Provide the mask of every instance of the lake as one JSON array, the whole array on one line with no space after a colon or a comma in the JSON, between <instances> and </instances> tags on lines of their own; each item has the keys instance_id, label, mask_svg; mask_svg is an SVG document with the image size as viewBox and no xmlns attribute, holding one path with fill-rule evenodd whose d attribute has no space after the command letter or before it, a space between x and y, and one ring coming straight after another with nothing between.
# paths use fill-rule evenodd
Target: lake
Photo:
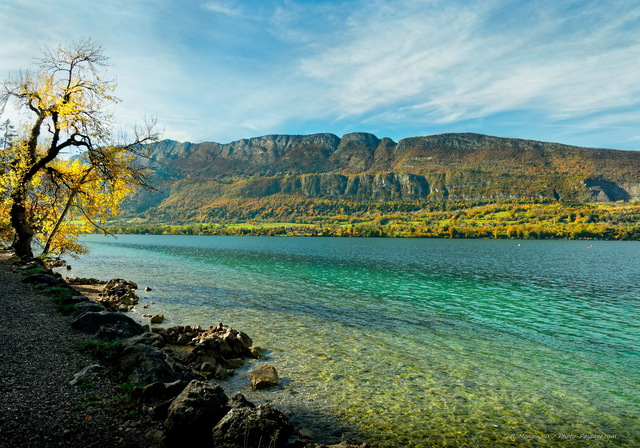
<instances>
[{"instance_id":1,"label":"lake","mask_svg":"<svg viewBox=\"0 0 640 448\"><path fill-rule=\"evenodd\" d=\"M166 325L216 325L219 321L250 334L256 345L267 348L268 359L253 361L224 386L230 393L237 389L256 402L269 401L289 411L297 427L311 428L329 442L350 438L365 438L382 447L473 446L640 446L640 242L310 238L124 235L113 238L91 234L83 239L91 252L72 263L74 276L107 279L119 276L139 283L141 304L156 302L136 314L163 312L167 317ZM269 391L249 391L246 371L266 362L276 365L282 379L282 388Z\"/></svg>"}]
</instances>

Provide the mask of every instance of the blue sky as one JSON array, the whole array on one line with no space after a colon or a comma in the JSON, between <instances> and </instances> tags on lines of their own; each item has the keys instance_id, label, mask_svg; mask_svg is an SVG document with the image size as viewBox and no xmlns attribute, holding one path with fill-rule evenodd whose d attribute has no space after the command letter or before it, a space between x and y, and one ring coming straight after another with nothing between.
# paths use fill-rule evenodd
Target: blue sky
<instances>
[{"instance_id":1,"label":"blue sky","mask_svg":"<svg viewBox=\"0 0 640 448\"><path fill-rule=\"evenodd\" d=\"M269 134L344 133L362 131L393 139L450 132L471 132L588 146L640 150L640 0L485 0L356 0L352 1L252 0L102 0L3 0L0 4L0 79L32 66L44 45L51 47L88 37L101 44L112 63L108 73L118 81L118 95L123 99L115 111L124 128L148 115L157 118L164 137L184 141L228 141Z\"/></svg>"}]
</instances>

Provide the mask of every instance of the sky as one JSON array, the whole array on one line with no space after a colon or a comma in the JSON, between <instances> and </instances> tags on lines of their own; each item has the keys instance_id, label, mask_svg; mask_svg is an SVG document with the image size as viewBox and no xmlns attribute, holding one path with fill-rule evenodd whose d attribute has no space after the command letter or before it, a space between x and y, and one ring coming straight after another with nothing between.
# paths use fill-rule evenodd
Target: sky
<instances>
[{"instance_id":1,"label":"sky","mask_svg":"<svg viewBox=\"0 0 640 448\"><path fill-rule=\"evenodd\" d=\"M594 147L640 150L640 0L364 0L342 1L300 0L101 0L1 0L0 5L0 80L16 76L21 70L33 68L44 47L55 48L88 37L102 46L110 61L107 75L118 83L117 94L122 100L114 110L120 126L126 129L148 117L155 117L164 138L192 142L213 141L221 143L270 134L292 134L368 132L397 141L408 137L455 132L468 132ZM2 118L16 119L16 111L7 109Z\"/></svg>"}]
</instances>

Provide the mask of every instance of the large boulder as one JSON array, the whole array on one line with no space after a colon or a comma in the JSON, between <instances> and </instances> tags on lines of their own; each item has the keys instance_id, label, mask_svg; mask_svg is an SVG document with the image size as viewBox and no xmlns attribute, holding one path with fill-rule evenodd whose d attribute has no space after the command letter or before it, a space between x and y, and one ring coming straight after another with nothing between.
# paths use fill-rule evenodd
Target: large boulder
<instances>
[{"instance_id":1,"label":"large boulder","mask_svg":"<svg viewBox=\"0 0 640 448\"><path fill-rule=\"evenodd\" d=\"M164 339L161 335L147 331L139 335L129 338L123 342L123 346L129 346L137 344L143 344L148 345L159 348L163 348L166 344Z\"/></svg>"},{"instance_id":2,"label":"large boulder","mask_svg":"<svg viewBox=\"0 0 640 448\"><path fill-rule=\"evenodd\" d=\"M189 384L185 381L180 380L170 383L152 383L142 387L134 387L132 397L140 403L141 403L144 410L153 420L165 420L169 407L173 401L185 388Z\"/></svg>"},{"instance_id":3,"label":"large boulder","mask_svg":"<svg viewBox=\"0 0 640 448\"><path fill-rule=\"evenodd\" d=\"M94 335L100 332L99 336L109 339L132 337L143 333L143 327L128 316L115 312L103 311L101 312L89 312L81 315L72 323L72 327L83 332Z\"/></svg>"},{"instance_id":4,"label":"large boulder","mask_svg":"<svg viewBox=\"0 0 640 448\"><path fill-rule=\"evenodd\" d=\"M124 341L114 363L115 367L125 375L129 381L145 384L156 383L168 383L180 380L190 380L200 378L196 373L182 364L179 360L175 359L169 351L162 348L164 341L160 336L148 332L142 335Z\"/></svg>"},{"instance_id":5,"label":"large boulder","mask_svg":"<svg viewBox=\"0 0 640 448\"><path fill-rule=\"evenodd\" d=\"M257 407L245 406L232 409L219 421L212 431L213 446L223 446L227 448L237 448L267 446L275 448L284 447L293 431L292 423L283 413L268 404L263 404Z\"/></svg>"},{"instance_id":6,"label":"large boulder","mask_svg":"<svg viewBox=\"0 0 640 448\"><path fill-rule=\"evenodd\" d=\"M84 301L76 303L76 314L79 315L89 312L99 312L106 311L106 308L104 306L89 300Z\"/></svg>"},{"instance_id":7,"label":"large boulder","mask_svg":"<svg viewBox=\"0 0 640 448\"><path fill-rule=\"evenodd\" d=\"M233 409L245 407L249 407L254 408L255 406L254 404L247 400L245 396L241 393L237 393L237 394L230 398L228 403L229 407Z\"/></svg>"},{"instance_id":8,"label":"large boulder","mask_svg":"<svg viewBox=\"0 0 640 448\"><path fill-rule=\"evenodd\" d=\"M39 272L28 276L22 279L22 282L28 284L43 284L51 287L64 285L62 278L50 273L44 272Z\"/></svg>"},{"instance_id":9,"label":"large boulder","mask_svg":"<svg viewBox=\"0 0 640 448\"><path fill-rule=\"evenodd\" d=\"M249 372L249 377L252 389L262 389L277 386L279 383L279 377L276 368L272 365L266 364L253 371Z\"/></svg>"},{"instance_id":10,"label":"large boulder","mask_svg":"<svg viewBox=\"0 0 640 448\"><path fill-rule=\"evenodd\" d=\"M165 447L183 447L188 446L211 447L211 435L212 429L229 411L228 403L229 399L222 388L218 385L210 382L193 380L187 386L170 405L165 422Z\"/></svg>"}]
</instances>

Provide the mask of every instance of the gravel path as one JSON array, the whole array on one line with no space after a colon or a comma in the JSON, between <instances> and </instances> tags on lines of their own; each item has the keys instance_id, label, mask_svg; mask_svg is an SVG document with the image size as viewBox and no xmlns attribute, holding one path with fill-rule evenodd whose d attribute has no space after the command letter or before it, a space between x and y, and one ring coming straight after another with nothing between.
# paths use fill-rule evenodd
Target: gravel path
<instances>
[{"instance_id":1,"label":"gravel path","mask_svg":"<svg viewBox=\"0 0 640 448\"><path fill-rule=\"evenodd\" d=\"M87 448L131 447L141 448L157 446L158 425L141 417L127 419L122 416L121 395L120 387L108 378L103 377L82 386L73 386L69 384L76 373L88 365L95 364L94 360L78 352L77 347L88 337L69 328L72 317L60 316L50 298L36 292L21 282L21 274L14 272L8 251L0 250L0 448L54 447Z\"/></svg>"}]
</instances>

